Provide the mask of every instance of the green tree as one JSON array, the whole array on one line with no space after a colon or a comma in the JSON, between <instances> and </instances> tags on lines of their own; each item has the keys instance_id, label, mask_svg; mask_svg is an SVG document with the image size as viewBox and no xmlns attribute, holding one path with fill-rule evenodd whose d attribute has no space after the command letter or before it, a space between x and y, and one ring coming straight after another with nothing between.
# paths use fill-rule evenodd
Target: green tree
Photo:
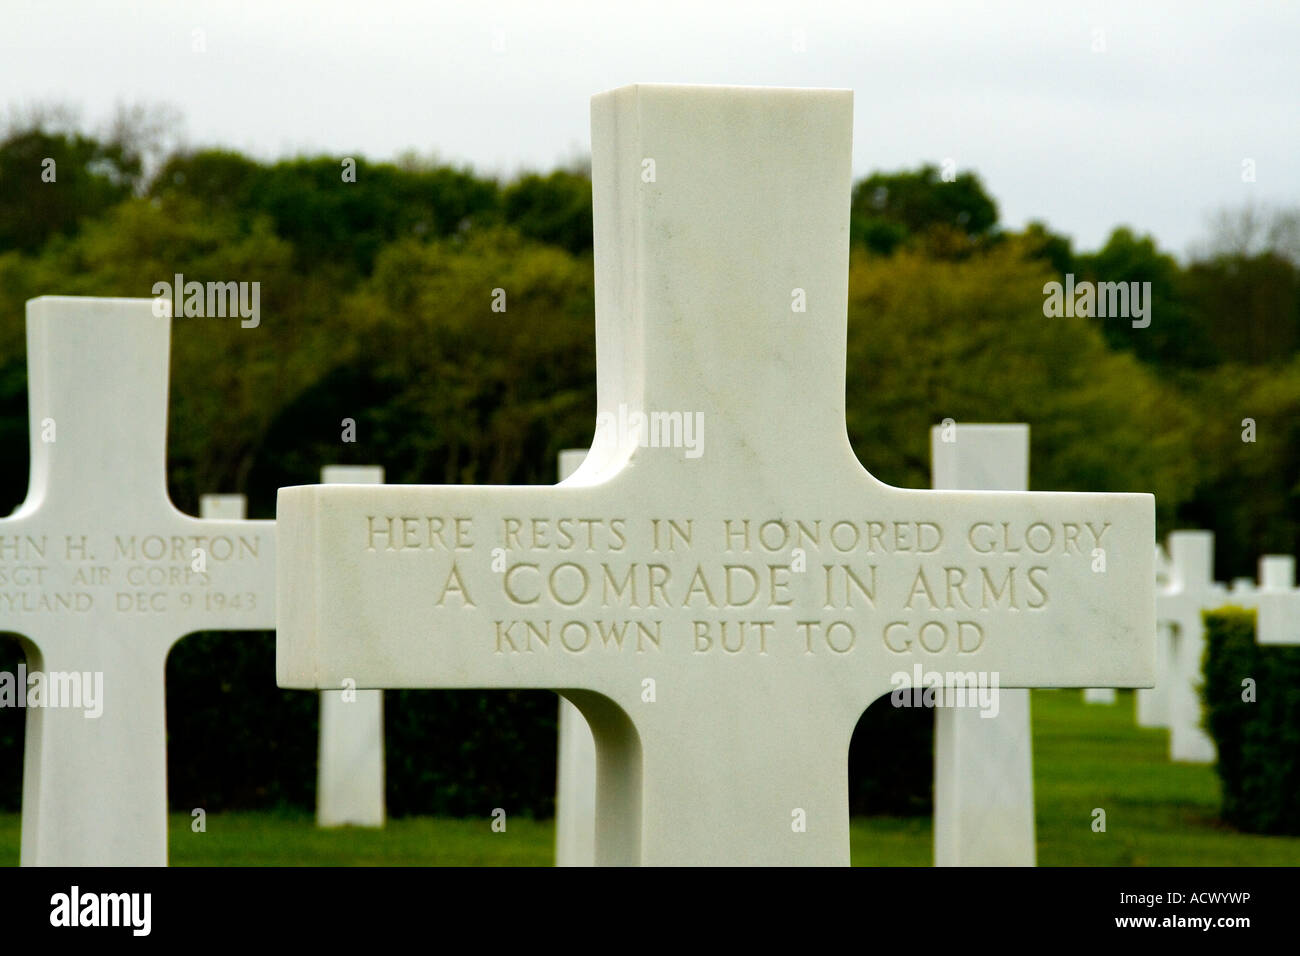
<instances>
[{"instance_id":1,"label":"green tree","mask_svg":"<svg viewBox=\"0 0 1300 956\"><path fill-rule=\"evenodd\" d=\"M500 229L429 243L409 239L389 245L376 263L374 275L345 302L342 311L348 332L328 363L319 365L317 383L282 411L268 439L258 482L271 487L314 480L321 462L340 460L384 463L390 481L430 483L552 483L558 450L591 442L595 416L592 264L553 247L530 243L512 230ZM357 423L357 442L342 446L338 423L349 417Z\"/></svg>"},{"instance_id":2,"label":"green tree","mask_svg":"<svg viewBox=\"0 0 1300 956\"><path fill-rule=\"evenodd\" d=\"M1212 260L1194 262L1187 271L1185 279L1192 323L1196 329L1204 329L1205 349L1217 361L1233 361L1257 365L1284 362L1294 355L1300 345L1300 270L1289 260L1271 251L1254 255L1222 255Z\"/></svg>"},{"instance_id":3,"label":"green tree","mask_svg":"<svg viewBox=\"0 0 1300 956\"><path fill-rule=\"evenodd\" d=\"M1055 273L1062 275L1075 270L1075 257L1069 237L1051 232L1045 223L1038 221L1031 221L1021 233L1007 235L1008 240L1017 242L1025 258L1042 260L1050 265Z\"/></svg>"},{"instance_id":4,"label":"green tree","mask_svg":"<svg viewBox=\"0 0 1300 956\"><path fill-rule=\"evenodd\" d=\"M0 251L13 250L30 253L40 249L53 236L73 236L81 222L94 219L132 194L141 173L141 158L125 151L122 145L106 143L81 134L27 129L12 131L0 145Z\"/></svg>"},{"instance_id":5,"label":"green tree","mask_svg":"<svg viewBox=\"0 0 1300 956\"><path fill-rule=\"evenodd\" d=\"M1265 553L1297 554L1300 550L1300 356L1293 356L1283 364L1269 367L1230 362L1197 375L1186 390L1197 421L1196 448L1200 464L1197 486L1179 513L1181 527L1208 527L1216 531L1216 572L1223 581L1236 576L1255 576L1258 556Z\"/></svg>"},{"instance_id":6,"label":"green tree","mask_svg":"<svg viewBox=\"0 0 1300 956\"><path fill-rule=\"evenodd\" d=\"M590 251L592 247L592 188L589 176L558 169L548 175L527 174L507 186L502 192L502 206L505 222L517 229L526 238L560 247L573 254Z\"/></svg>"},{"instance_id":7,"label":"green tree","mask_svg":"<svg viewBox=\"0 0 1300 956\"><path fill-rule=\"evenodd\" d=\"M1179 368L1199 368L1214 364L1216 357L1214 345L1202 312L1188 307L1189 293L1184 274L1172 256L1161 251L1152 236L1139 236L1129 227L1118 227L1112 232L1104 246L1095 253L1079 255L1076 260L1076 281L1150 283L1149 326L1135 329L1131 321L1114 317L1092 319L1111 347L1130 351L1144 361L1157 366Z\"/></svg>"},{"instance_id":8,"label":"green tree","mask_svg":"<svg viewBox=\"0 0 1300 956\"><path fill-rule=\"evenodd\" d=\"M999 219L996 204L986 192L977 175L971 172L962 172L949 181L944 181L937 166L926 165L917 170L892 173L875 173L859 181L853 189L851 204L851 232L855 241L873 252L888 255L909 241L927 243L932 251L951 257L967 254L981 240L992 235Z\"/></svg>"},{"instance_id":9,"label":"green tree","mask_svg":"<svg viewBox=\"0 0 1300 956\"><path fill-rule=\"evenodd\" d=\"M296 268L306 272L329 267L357 278L369 275L383 246L396 240L411 237L431 239L450 236L478 222L489 223L497 216L497 184L467 171L448 167L398 166L386 163L371 163L360 157L317 157L288 160L265 166L221 150L174 156L162 167L151 188L152 196L189 196L210 208L225 209L249 224L260 218L268 218L276 235L292 244Z\"/></svg>"}]
</instances>

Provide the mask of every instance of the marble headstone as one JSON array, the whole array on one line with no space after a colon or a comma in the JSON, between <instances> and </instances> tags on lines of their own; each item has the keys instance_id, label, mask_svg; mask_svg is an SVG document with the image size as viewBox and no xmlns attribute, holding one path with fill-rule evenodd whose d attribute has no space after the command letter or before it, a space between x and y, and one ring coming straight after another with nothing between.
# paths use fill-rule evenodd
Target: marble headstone
<instances>
[{"instance_id":1,"label":"marble headstone","mask_svg":"<svg viewBox=\"0 0 1300 956\"><path fill-rule=\"evenodd\" d=\"M1260 574L1261 588L1256 598L1257 620L1257 642L1264 645L1300 645L1300 590L1295 589L1296 577L1295 560L1293 556L1272 555L1261 558Z\"/></svg>"},{"instance_id":2,"label":"marble headstone","mask_svg":"<svg viewBox=\"0 0 1300 956\"><path fill-rule=\"evenodd\" d=\"M11 517L0 519L0 570L10 584L0 595L0 628L20 634L30 670L60 691L27 711L23 790L21 862L26 865L165 865L167 858L165 662L172 645L191 632L274 628L274 522L198 518L178 512L168 497L166 475L167 400L171 319L154 316L152 299L41 297L26 304L31 470L27 498Z\"/></svg>"},{"instance_id":3,"label":"marble headstone","mask_svg":"<svg viewBox=\"0 0 1300 956\"><path fill-rule=\"evenodd\" d=\"M1171 581L1169 587L1156 594L1157 620L1171 624L1174 633L1173 650L1168 676L1168 705L1170 736L1170 758L1176 762L1211 763L1215 760L1215 743L1203 727L1200 688L1203 682L1202 661L1205 639L1202 611L1227 604L1227 590L1213 580L1214 535L1206 531L1177 531L1170 534Z\"/></svg>"},{"instance_id":4,"label":"marble headstone","mask_svg":"<svg viewBox=\"0 0 1300 956\"><path fill-rule=\"evenodd\" d=\"M602 864L848 864L847 754L850 737L865 707L915 671L999 673L1002 687L1146 685L1154 679L1154 507L1151 495L907 490L881 484L858 463L845 434L845 388L852 96L848 91L639 85L600 94L592 105L598 423L595 441L578 473L559 486L310 486L279 491L277 679L286 687L333 687L346 676L367 687L533 688L558 690L584 713L598 747L596 861ZM1098 545L1108 553L1107 571L1095 573L1090 554Z\"/></svg>"},{"instance_id":5,"label":"marble headstone","mask_svg":"<svg viewBox=\"0 0 1300 956\"><path fill-rule=\"evenodd\" d=\"M993 684L993 708L981 708L974 699L961 706L941 706L935 710L934 861L936 866L1033 866L1036 862L1035 818L1029 690L1002 689ZM995 425L961 424L934 427L931 434L932 480L934 489L984 491L1024 491L1028 489L1029 425L1019 424Z\"/></svg>"},{"instance_id":6,"label":"marble headstone","mask_svg":"<svg viewBox=\"0 0 1300 956\"><path fill-rule=\"evenodd\" d=\"M1300 643L1300 625L1293 624L1294 616L1300 609L1300 593L1295 588L1295 558L1285 555L1262 555L1258 562L1259 586L1255 588L1253 580L1250 588L1234 586L1228 595L1227 603L1256 610L1257 641L1262 644ZM1288 630L1295 631L1297 640L1291 641L1284 639Z\"/></svg>"},{"instance_id":7,"label":"marble headstone","mask_svg":"<svg viewBox=\"0 0 1300 956\"><path fill-rule=\"evenodd\" d=\"M1168 728L1170 724L1169 701L1175 643L1174 626L1172 622L1158 615L1156 635L1156 681L1154 687L1136 690L1136 722L1138 726L1149 728ZM1172 561L1162 546L1157 543L1155 551L1157 594L1165 593L1172 585L1174 573Z\"/></svg>"},{"instance_id":8,"label":"marble headstone","mask_svg":"<svg viewBox=\"0 0 1300 956\"><path fill-rule=\"evenodd\" d=\"M354 684L344 688L322 690L320 694L320 717L317 801L317 824L322 827L345 826L382 827L385 821L385 776L383 690L357 689ZM384 484L384 469L379 466L334 466L322 467L321 480L323 484Z\"/></svg>"}]
</instances>

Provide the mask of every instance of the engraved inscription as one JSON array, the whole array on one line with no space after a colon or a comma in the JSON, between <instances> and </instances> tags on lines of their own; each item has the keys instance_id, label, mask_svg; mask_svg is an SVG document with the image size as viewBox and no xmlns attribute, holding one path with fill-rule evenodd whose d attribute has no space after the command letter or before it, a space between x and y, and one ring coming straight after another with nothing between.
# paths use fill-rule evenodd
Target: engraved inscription
<instances>
[{"instance_id":1,"label":"engraved inscription","mask_svg":"<svg viewBox=\"0 0 1300 956\"><path fill-rule=\"evenodd\" d=\"M83 614L102 609L127 614L154 614L176 609L203 611L254 610L258 597L251 591L223 586L223 569L246 562L256 562L263 550L263 537L258 534L184 535L145 533L95 536L75 534L0 535L0 614Z\"/></svg>"},{"instance_id":2,"label":"engraved inscription","mask_svg":"<svg viewBox=\"0 0 1300 956\"><path fill-rule=\"evenodd\" d=\"M1110 522L971 521L954 528L920 515L907 521L840 518L731 517L718 520L662 516L641 519L580 515L509 516L490 522L465 516L370 514L363 519L362 552L375 558L421 551L431 559L430 588L435 608L477 611L475 631L494 655L625 653L656 654L668 647L687 648L692 655L767 655L783 641L805 655L846 656L870 641L894 654L975 655L997 638L997 621L1007 615L1040 614L1050 607L1054 575L1090 560L1094 548L1105 547ZM492 552L493 575L482 574Z\"/></svg>"}]
</instances>

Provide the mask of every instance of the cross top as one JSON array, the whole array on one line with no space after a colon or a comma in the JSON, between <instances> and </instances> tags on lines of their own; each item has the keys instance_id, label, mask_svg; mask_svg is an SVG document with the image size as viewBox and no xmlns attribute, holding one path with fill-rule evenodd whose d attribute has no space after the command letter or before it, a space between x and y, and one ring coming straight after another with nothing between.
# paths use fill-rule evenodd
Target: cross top
<instances>
[{"instance_id":1,"label":"cross top","mask_svg":"<svg viewBox=\"0 0 1300 956\"><path fill-rule=\"evenodd\" d=\"M1260 558L1259 565L1259 584L1261 590L1287 590L1295 587L1295 560L1293 556L1285 555L1265 555Z\"/></svg>"},{"instance_id":2,"label":"cross top","mask_svg":"<svg viewBox=\"0 0 1300 956\"><path fill-rule=\"evenodd\" d=\"M1001 686L1133 686L1154 678L1152 496L913 491L884 486L859 465L846 438L844 404L851 95L842 91L637 86L594 97L592 117L599 416L593 448L575 476L555 487L406 486L286 488L279 495L277 670L283 687L329 687L348 677L365 687L542 687L562 691L588 718L598 747L598 859L604 862L847 862L847 744L868 703L921 670L998 672ZM702 415L704 444L694 449L630 441L616 423L621 412Z\"/></svg>"},{"instance_id":3,"label":"cross top","mask_svg":"<svg viewBox=\"0 0 1300 956\"><path fill-rule=\"evenodd\" d=\"M1212 532L1202 531L1174 531L1169 535L1170 569L1170 590L1180 593L1219 593L1223 588L1213 580L1214 537Z\"/></svg>"},{"instance_id":4,"label":"cross top","mask_svg":"<svg viewBox=\"0 0 1300 956\"><path fill-rule=\"evenodd\" d=\"M622 422L632 414L702 416L704 453L641 455L637 468L684 475L679 480L725 483L728 477L778 471L784 484L830 483L840 472L861 476L844 428L844 398L852 106L851 91L641 85L597 95L592 100L592 138L602 148L602 170L594 175L598 427L584 476L626 460L634 451L625 430L602 424ZM774 163L771 146L776 139L799 145ZM718 392L743 393L743 400L718 401Z\"/></svg>"},{"instance_id":5,"label":"cross top","mask_svg":"<svg viewBox=\"0 0 1300 956\"><path fill-rule=\"evenodd\" d=\"M32 301L28 311L29 438L31 451L31 474L28 497L20 510L49 507L69 516L115 507L126 494L136 501L146 496L154 507L171 506L166 493L165 452L169 351L168 320L153 317L149 300L100 299L95 309L80 308L87 300L71 297L43 297ZM87 471L92 469L96 481L86 481Z\"/></svg>"},{"instance_id":6,"label":"cross top","mask_svg":"<svg viewBox=\"0 0 1300 956\"><path fill-rule=\"evenodd\" d=\"M1257 609L1257 641L1261 644L1300 644L1300 590L1295 589L1296 574L1294 557L1286 555L1265 555L1260 560L1260 575L1261 587L1255 598L1254 605Z\"/></svg>"}]
</instances>

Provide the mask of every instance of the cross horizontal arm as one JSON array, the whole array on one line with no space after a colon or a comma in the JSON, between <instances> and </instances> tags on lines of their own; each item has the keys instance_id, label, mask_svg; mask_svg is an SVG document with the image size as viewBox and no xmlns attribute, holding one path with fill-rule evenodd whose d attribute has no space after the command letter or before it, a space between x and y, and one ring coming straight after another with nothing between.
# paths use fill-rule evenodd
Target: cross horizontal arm
<instances>
[{"instance_id":1,"label":"cross horizontal arm","mask_svg":"<svg viewBox=\"0 0 1300 956\"><path fill-rule=\"evenodd\" d=\"M920 664L942 670L998 672L1002 686L1141 686L1154 681L1154 609L1151 603L1153 516L1151 496L906 491L879 485L864 474L857 492L842 487L839 507L796 493L782 506L705 487L687 510L626 473L596 486L466 488L458 486L384 488L308 487L281 489L279 506L279 681L286 687L330 687L347 677L374 687L580 687L634 701L647 660L672 660L703 680L764 679L761 674L781 668L788 678L839 686L865 703L889 688L890 675Z\"/></svg>"}]
</instances>

